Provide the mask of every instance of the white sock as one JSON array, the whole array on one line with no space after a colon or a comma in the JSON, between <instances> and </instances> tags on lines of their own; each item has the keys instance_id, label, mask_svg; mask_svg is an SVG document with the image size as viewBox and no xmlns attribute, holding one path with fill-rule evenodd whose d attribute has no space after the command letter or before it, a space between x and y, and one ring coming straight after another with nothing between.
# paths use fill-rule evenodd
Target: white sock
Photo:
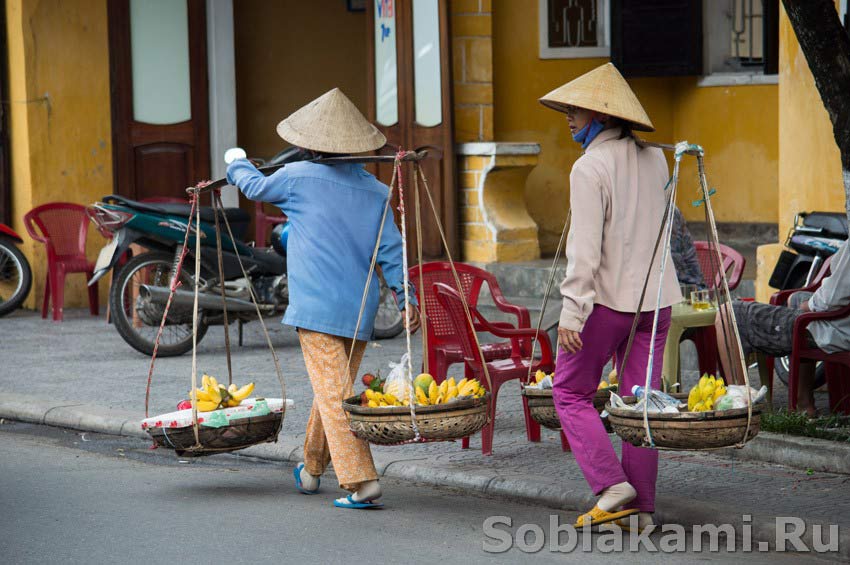
<instances>
[{"instance_id":1,"label":"white sock","mask_svg":"<svg viewBox=\"0 0 850 565\"><path fill-rule=\"evenodd\" d=\"M300 472L300 477L302 484L302 488L309 491L312 491L317 489L319 485L319 477L315 477L307 472L303 466Z\"/></svg>"},{"instance_id":2,"label":"white sock","mask_svg":"<svg viewBox=\"0 0 850 565\"><path fill-rule=\"evenodd\" d=\"M597 506L602 510L608 512L627 504L635 498L637 493L633 487L627 482L621 482L605 489L597 502Z\"/></svg>"},{"instance_id":3,"label":"white sock","mask_svg":"<svg viewBox=\"0 0 850 565\"><path fill-rule=\"evenodd\" d=\"M352 495L352 499L357 502L370 501L382 497L382 491L378 480L372 480L372 481L368 481L361 484L359 489Z\"/></svg>"},{"instance_id":4,"label":"white sock","mask_svg":"<svg viewBox=\"0 0 850 565\"><path fill-rule=\"evenodd\" d=\"M652 513L644 512L638 512L638 528L642 530L648 526L654 524L653 516Z\"/></svg>"}]
</instances>

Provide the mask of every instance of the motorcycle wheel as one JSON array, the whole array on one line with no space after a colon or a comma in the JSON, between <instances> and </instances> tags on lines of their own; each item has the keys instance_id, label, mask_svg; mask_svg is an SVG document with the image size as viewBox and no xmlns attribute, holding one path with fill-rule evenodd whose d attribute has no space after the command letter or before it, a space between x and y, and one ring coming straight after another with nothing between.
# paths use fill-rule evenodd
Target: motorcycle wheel
<instances>
[{"instance_id":1,"label":"motorcycle wheel","mask_svg":"<svg viewBox=\"0 0 850 565\"><path fill-rule=\"evenodd\" d=\"M18 309L30 292L32 281L31 269L26 258L17 247L14 242L6 238L0 238L0 318Z\"/></svg>"},{"instance_id":2,"label":"motorcycle wheel","mask_svg":"<svg viewBox=\"0 0 850 565\"><path fill-rule=\"evenodd\" d=\"M111 315L117 331L128 344L138 351L147 355L152 355L162 313L155 325L146 323L141 318L137 310L140 305L137 287L142 284L168 287L172 276L173 254L157 251L151 251L135 256L122 267L112 283L109 300ZM177 356L192 350L192 323L180 323L166 324L159 344L157 355L161 357ZM200 342L208 329L200 310L196 341ZM181 280L187 288L193 284L187 269L188 265L184 265Z\"/></svg>"},{"instance_id":3,"label":"motorcycle wheel","mask_svg":"<svg viewBox=\"0 0 850 565\"><path fill-rule=\"evenodd\" d=\"M376 313L373 334L373 339L390 339L399 335L404 329L404 320L392 292L383 280L383 277L379 277L380 283L380 295L378 309Z\"/></svg>"},{"instance_id":4,"label":"motorcycle wheel","mask_svg":"<svg viewBox=\"0 0 850 565\"><path fill-rule=\"evenodd\" d=\"M788 381L790 369L790 359L787 355L786 357L776 358L775 363L775 374L784 385L788 386ZM816 389L824 385L826 381L825 366L822 362L816 362L814 388Z\"/></svg>"}]
</instances>

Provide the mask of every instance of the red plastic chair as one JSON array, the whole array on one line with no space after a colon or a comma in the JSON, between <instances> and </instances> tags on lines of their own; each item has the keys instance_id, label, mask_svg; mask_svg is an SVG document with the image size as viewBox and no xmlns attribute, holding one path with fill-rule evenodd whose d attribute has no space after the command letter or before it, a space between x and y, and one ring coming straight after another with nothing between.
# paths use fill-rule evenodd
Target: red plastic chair
<instances>
[{"instance_id":1,"label":"red plastic chair","mask_svg":"<svg viewBox=\"0 0 850 565\"><path fill-rule=\"evenodd\" d=\"M827 312L805 313L797 317L794 324L792 343L792 351L789 365L789 410L796 410L797 404L798 378L801 359L807 359L825 362L830 409L834 413L841 412L850 415L850 352L845 351L834 353L828 353L818 348L811 348L808 343L806 329L809 324L815 321L824 321L844 319L850 316L850 305L836 310Z\"/></svg>"},{"instance_id":2,"label":"red plastic chair","mask_svg":"<svg viewBox=\"0 0 850 565\"><path fill-rule=\"evenodd\" d=\"M718 244L722 260L722 269L727 275L727 281L730 292L740 285L746 263L745 257L734 249L723 244ZM720 271L717 267L716 257L712 257L712 252L707 241L695 241L694 244L700 266L706 285L710 288L722 287Z\"/></svg>"},{"instance_id":3,"label":"red plastic chair","mask_svg":"<svg viewBox=\"0 0 850 565\"><path fill-rule=\"evenodd\" d=\"M792 295L798 292L814 292L819 288L822 281L830 273L830 269L832 256L830 256L824 262L819 272L818 272L809 286L797 289L788 289L778 291L772 295L769 301L770 305L787 306L789 300ZM762 378L766 378L771 401L772 401L773 383L775 364L775 358L770 356L764 356L759 358L763 361L766 368Z\"/></svg>"},{"instance_id":4,"label":"red plastic chair","mask_svg":"<svg viewBox=\"0 0 850 565\"><path fill-rule=\"evenodd\" d=\"M482 454L491 456L493 439L498 392L502 384L511 380L523 380L527 378L530 365L532 373L538 370L542 370L548 373L554 371L554 363L551 346L548 336L545 332L529 328L509 329L492 324L482 316L474 305L469 305L469 309L474 325L498 337L510 339L511 353L509 358L487 362L482 356L476 344L474 333L476 327L470 327L465 313L461 296L457 291L445 284L437 282L432 287L439 302L448 314L457 331L465 365L465 377L479 380L491 393L488 424L482 429ZM528 357L525 347L533 338L540 342L541 359L537 361ZM527 405L524 401L526 424L531 420ZM485 362L491 382L488 384L484 369ZM463 446L468 448L468 438L464 438Z\"/></svg>"},{"instance_id":5,"label":"red plastic chair","mask_svg":"<svg viewBox=\"0 0 850 565\"><path fill-rule=\"evenodd\" d=\"M452 364L465 362L458 330L450 315L442 306L433 292L425 292L425 330L427 334L428 349L427 354L429 371L439 384L446 378L448 369ZM477 306L482 286L486 283L496 306L499 310L517 316L517 325L505 322L489 322L494 326L504 329L530 328L530 318L527 308L509 303L504 298L495 276L485 270L463 263L455 263L465 298L470 306ZM422 304L421 288L432 289L435 282L443 283L456 290L456 283L449 262L430 262L422 264L422 278L418 266L410 268L408 274L416 289L417 300ZM510 358L512 350L511 341L480 344L486 361ZM540 442L540 426L531 418L527 408L527 400L523 397L528 441ZM528 354L531 345L524 342L522 350ZM475 331L485 331L482 324L476 323ZM468 446L468 440L465 440L464 447Z\"/></svg>"},{"instance_id":6,"label":"red plastic chair","mask_svg":"<svg viewBox=\"0 0 850 565\"><path fill-rule=\"evenodd\" d=\"M29 211L24 217L25 226L30 236L35 240L45 244L47 251L48 269L42 309L42 318L47 318L48 304L53 303L53 321L62 321L63 317L65 276L72 273L84 272L89 280L93 275L94 262L88 261L85 248L89 222L84 206L72 203L64 203L58 202L41 205ZM97 284L88 287L90 310L92 315L97 316L99 312L98 291Z\"/></svg>"},{"instance_id":7,"label":"red plastic chair","mask_svg":"<svg viewBox=\"0 0 850 565\"><path fill-rule=\"evenodd\" d=\"M691 338L694 342L697 350L700 374L716 374L718 367L717 338L714 326L705 326L707 327L696 328ZM709 288L714 289L722 287L721 271L717 267L717 261L716 256L712 256L714 252L707 241L695 241L694 244L704 281ZM746 261L742 254L730 247L723 244L718 244L722 261L722 272L727 273L727 281L730 292L737 288L741 282Z\"/></svg>"},{"instance_id":8,"label":"red plastic chair","mask_svg":"<svg viewBox=\"0 0 850 565\"><path fill-rule=\"evenodd\" d=\"M434 293L425 293L426 328L428 345L427 355L429 370L439 384L445 379L449 366L455 363L462 363L464 358L458 331L448 312L442 307ZM491 322L491 324L507 329L530 328L530 318L527 308L509 303L504 298L495 276L485 270L463 263L455 263L464 296L470 306L477 307L482 285L486 282L495 304L500 311L514 315L517 319L516 325L504 322ZM410 268L407 275L416 288L417 300L422 304L422 295L421 288L431 289L436 282L442 283L456 289L456 283L449 262L431 262L422 264L422 278L418 266ZM489 361L507 358L511 356L511 342L498 342L482 344L485 360ZM483 331L481 325L477 323L475 331Z\"/></svg>"},{"instance_id":9,"label":"red plastic chair","mask_svg":"<svg viewBox=\"0 0 850 565\"><path fill-rule=\"evenodd\" d=\"M255 202L255 244L259 247L267 246L269 242L268 237L269 228L273 228L273 226L287 222L287 218L284 214L279 216L266 214L264 210L264 202Z\"/></svg>"}]
</instances>

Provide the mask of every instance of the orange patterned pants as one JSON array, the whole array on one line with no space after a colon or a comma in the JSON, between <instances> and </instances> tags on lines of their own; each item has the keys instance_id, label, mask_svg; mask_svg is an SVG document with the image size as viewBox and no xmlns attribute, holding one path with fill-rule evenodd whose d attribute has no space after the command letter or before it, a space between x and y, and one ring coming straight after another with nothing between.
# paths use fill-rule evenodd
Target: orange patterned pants
<instances>
[{"instance_id":1,"label":"orange patterned pants","mask_svg":"<svg viewBox=\"0 0 850 565\"><path fill-rule=\"evenodd\" d=\"M350 374L343 384L343 377L352 343L352 339L307 330L299 328L298 333L306 366L314 393L313 403L307 427L304 448L304 462L306 471L313 476L321 476L331 460L341 488L352 492L356 491L361 483L378 478L368 442L355 437L350 430L346 415L341 405L343 399L353 395L353 386L367 343L359 340L355 345L350 367Z\"/></svg>"}]
</instances>

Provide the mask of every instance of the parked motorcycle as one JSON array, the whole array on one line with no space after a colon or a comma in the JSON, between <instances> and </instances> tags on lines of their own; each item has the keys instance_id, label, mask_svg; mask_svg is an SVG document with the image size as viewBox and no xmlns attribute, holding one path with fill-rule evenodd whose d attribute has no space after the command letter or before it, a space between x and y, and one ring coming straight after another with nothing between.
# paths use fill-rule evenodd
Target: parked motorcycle
<instances>
[{"instance_id":1,"label":"parked motorcycle","mask_svg":"<svg viewBox=\"0 0 850 565\"><path fill-rule=\"evenodd\" d=\"M26 258L16 245L23 243L22 238L7 225L0 223L0 317L7 315L17 309L27 297L31 289L32 277L30 266Z\"/></svg>"},{"instance_id":2,"label":"parked motorcycle","mask_svg":"<svg viewBox=\"0 0 850 565\"><path fill-rule=\"evenodd\" d=\"M262 316L279 318L288 305L285 246L278 240L269 248L255 247L242 241L248 230L251 216L240 208L228 208L220 212L223 282L219 275L215 228L215 213L212 208L200 207L201 271L195 274L194 238L196 227L188 221L191 208L188 204L141 203L113 194L86 208L90 219L110 241L100 252L90 284L94 283L112 269L116 269L110 290L109 301L111 316L117 331L128 344L142 353L151 355L170 290L170 284L178 264L186 231L190 230L189 251L180 271L181 288L175 290L158 350L160 356L179 356L192 349L192 317L195 279L199 281L199 321L196 329L199 342L210 325L224 324L221 288L225 293L229 322L244 323L258 318L250 293L253 288ZM403 330L403 320L390 290L382 283L379 311L375 321L375 337L391 337ZM298 160L299 152L282 152L270 163L283 159ZM235 239L230 238L224 225L224 216L230 224ZM245 278L238 264L237 254L249 275ZM133 249L146 249L123 262ZM274 231L273 237L280 238L283 229Z\"/></svg>"},{"instance_id":3,"label":"parked motorcycle","mask_svg":"<svg viewBox=\"0 0 850 565\"><path fill-rule=\"evenodd\" d=\"M802 288L810 285L828 257L833 255L848 238L848 220L846 214L841 212L804 212L796 215L795 220L785 243L787 248L780 255L769 282L769 286L783 290ZM775 367L778 378L787 385L789 369L789 357L776 359ZM815 388L821 386L825 381L825 367L819 362L816 369Z\"/></svg>"}]
</instances>

